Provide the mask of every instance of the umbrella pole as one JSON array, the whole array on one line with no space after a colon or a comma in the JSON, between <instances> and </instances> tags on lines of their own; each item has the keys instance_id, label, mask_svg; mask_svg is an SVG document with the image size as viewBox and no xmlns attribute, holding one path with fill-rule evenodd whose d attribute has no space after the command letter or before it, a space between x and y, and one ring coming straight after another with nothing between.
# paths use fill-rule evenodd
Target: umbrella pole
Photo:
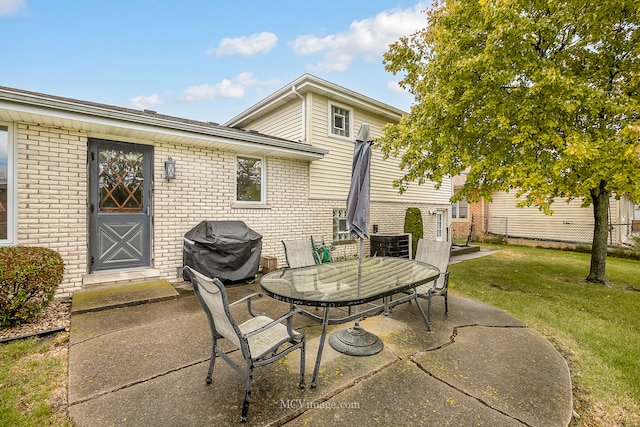
<instances>
[{"instance_id":1,"label":"umbrella pole","mask_svg":"<svg viewBox=\"0 0 640 427\"><path fill-rule=\"evenodd\" d=\"M335 332L329 337L329 343L335 350L345 354L357 356L366 356L376 354L382 350L383 344L380 338L360 327L360 318L356 317L355 323L352 328L343 329ZM357 300L360 296L362 272L363 239L360 237L359 246L357 281ZM359 314L359 305L356 305L356 316Z\"/></svg>"},{"instance_id":2,"label":"umbrella pole","mask_svg":"<svg viewBox=\"0 0 640 427\"><path fill-rule=\"evenodd\" d=\"M357 298L360 298L361 283L362 275L362 264L363 244L363 240L361 237L359 240L358 269L357 272ZM359 316L355 321L354 328L360 328L359 322L360 322ZM359 314L359 305L356 305L356 315Z\"/></svg>"}]
</instances>

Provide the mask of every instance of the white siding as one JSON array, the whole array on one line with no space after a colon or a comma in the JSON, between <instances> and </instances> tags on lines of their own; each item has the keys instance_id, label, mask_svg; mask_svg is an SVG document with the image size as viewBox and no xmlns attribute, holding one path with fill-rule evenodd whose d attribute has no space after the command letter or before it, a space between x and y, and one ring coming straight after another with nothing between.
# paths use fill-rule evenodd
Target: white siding
<instances>
[{"instance_id":1,"label":"white siding","mask_svg":"<svg viewBox=\"0 0 640 427\"><path fill-rule=\"evenodd\" d=\"M330 100L324 96L315 95L310 98L310 121L311 125L309 131L313 135L312 144L326 149L330 152L323 159L313 162L310 167L311 197L317 199L346 199L349 188L354 141L360 126L364 123L369 124L372 137L376 139L382 137L382 126L387 122L381 117L373 115L361 109L352 109L352 136L348 138L337 137L329 134L329 118ZM435 190L432 183L421 186L411 184L408 191L400 195L397 189L393 187L393 180L400 177L402 173L399 168L397 159L383 160L381 152L374 146L371 169L371 200L378 202L449 204L449 199L453 193L450 179L444 183L440 190ZM344 106L343 102L338 104Z\"/></svg>"},{"instance_id":2,"label":"white siding","mask_svg":"<svg viewBox=\"0 0 640 427\"><path fill-rule=\"evenodd\" d=\"M293 141L303 141L302 128L302 100L297 99L279 107L270 114L262 117L252 122L248 128L254 130L263 134L277 137Z\"/></svg>"},{"instance_id":3,"label":"white siding","mask_svg":"<svg viewBox=\"0 0 640 427\"><path fill-rule=\"evenodd\" d=\"M565 219L570 218L574 220L590 221L593 222L593 212L591 208L581 208L581 200L574 200L567 204L567 199L559 198L555 199L551 207L554 212L552 216L547 216L536 207L530 207L520 208L516 207L517 200L513 192L494 192L492 195L492 201L490 205L490 214L493 216L524 216L536 218L548 218L552 217Z\"/></svg>"},{"instance_id":4,"label":"white siding","mask_svg":"<svg viewBox=\"0 0 640 427\"><path fill-rule=\"evenodd\" d=\"M514 193L494 192L488 211L488 232L512 237L569 242L586 243L591 243L593 238L593 226L594 222L592 206L586 207L581 207L581 200L574 200L568 203L566 199L560 198L555 199L551 207L554 212L550 215L546 215L536 207L530 207L520 208L516 207L517 200ZM610 237L609 245L618 245L622 243L628 243L630 239L630 218L631 214L629 205L624 199L618 200L612 197L610 201L610 223L613 227Z\"/></svg>"}]
</instances>

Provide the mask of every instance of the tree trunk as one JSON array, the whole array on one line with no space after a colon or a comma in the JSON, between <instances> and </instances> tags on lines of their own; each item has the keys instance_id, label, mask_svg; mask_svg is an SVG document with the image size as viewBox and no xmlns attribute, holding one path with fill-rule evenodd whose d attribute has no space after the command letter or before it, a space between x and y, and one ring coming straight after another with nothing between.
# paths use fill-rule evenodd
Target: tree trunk
<instances>
[{"instance_id":1,"label":"tree trunk","mask_svg":"<svg viewBox=\"0 0 640 427\"><path fill-rule=\"evenodd\" d=\"M589 282L607 284L605 273L607 253L607 243L609 231L609 220L608 216L609 206L609 193L605 190L606 182L602 181L597 189L591 191L595 223L594 226L594 232L592 246L590 271L586 280Z\"/></svg>"}]
</instances>

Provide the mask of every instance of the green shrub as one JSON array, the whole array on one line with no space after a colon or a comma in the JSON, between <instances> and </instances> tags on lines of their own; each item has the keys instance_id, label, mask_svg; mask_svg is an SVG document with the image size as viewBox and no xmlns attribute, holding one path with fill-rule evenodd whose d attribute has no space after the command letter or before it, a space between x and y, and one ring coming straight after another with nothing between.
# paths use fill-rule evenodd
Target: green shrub
<instances>
[{"instance_id":1,"label":"green shrub","mask_svg":"<svg viewBox=\"0 0 640 427\"><path fill-rule=\"evenodd\" d=\"M634 244L632 250L634 253L640 256L640 236L634 236L633 238Z\"/></svg>"},{"instance_id":2,"label":"green shrub","mask_svg":"<svg viewBox=\"0 0 640 427\"><path fill-rule=\"evenodd\" d=\"M419 208L407 208L405 216L404 229L404 233L411 233L412 237L412 252L411 257L414 258L417 247L418 240L423 238L423 224L421 212Z\"/></svg>"},{"instance_id":3,"label":"green shrub","mask_svg":"<svg viewBox=\"0 0 640 427\"><path fill-rule=\"evenodd\" d=\"M631 248L625 248L615 247L613 248L608 248L607 255L613 257L619 258L636 260L640 260L640 252L637 247Z\"/></svg>"},{"instance_id":4,"label":"green shrub","mask_svg":"<svg viewBox=\"0 0 640 427\"><path fill-rule=\"evenodd\" d=\"M30 321L46 307L53 298L56 289L63 277L64 265L60 255L56 252L47 248L19 246L17 247L0 247L0 326L14 325Z\"/></svg>"},{"instance_id":5,"label":"green shrub","mask_svg":"<svg viewBox=\"0 0 640 427\"><path fill-rule=\"evenodd\" d=\"M505 245L508 244L508 240L505 235L495 234L486 234L488 235L484 235L478 236L477 240L482 243L495 244Z\"/></svg>"},{"instance_id":6,"label":"green shrub","mask_svg":"<svg viewBox=\"0 0 640 427\"><path fill-rule=\"evenodd\" d=\"M591 253L592 249L591 245L579 243L580 244L576 244L574 251L576 252L583 253Z\"/></svg>"}]
</instances>

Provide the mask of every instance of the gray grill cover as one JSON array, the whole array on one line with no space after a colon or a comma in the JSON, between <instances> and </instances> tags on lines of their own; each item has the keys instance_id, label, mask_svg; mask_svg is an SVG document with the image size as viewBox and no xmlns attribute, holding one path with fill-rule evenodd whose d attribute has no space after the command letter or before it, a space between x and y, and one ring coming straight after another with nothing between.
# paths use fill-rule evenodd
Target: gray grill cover
<instances>
[{"instance_id":1,"label":"gray grill cover","mask_svg":"<svg viewBox=\"0 0 640 427\"><path fill-rule=\"evenodd\" d=\"M262 236L250 228L243 221L203 221L184 235L183 264L190 267L203 274L210 277L216 277L223 281L238 281L255 278L259 270L262 244ZM184 276L186 281L192 278Z\"/></svg>"}]
</instances>

